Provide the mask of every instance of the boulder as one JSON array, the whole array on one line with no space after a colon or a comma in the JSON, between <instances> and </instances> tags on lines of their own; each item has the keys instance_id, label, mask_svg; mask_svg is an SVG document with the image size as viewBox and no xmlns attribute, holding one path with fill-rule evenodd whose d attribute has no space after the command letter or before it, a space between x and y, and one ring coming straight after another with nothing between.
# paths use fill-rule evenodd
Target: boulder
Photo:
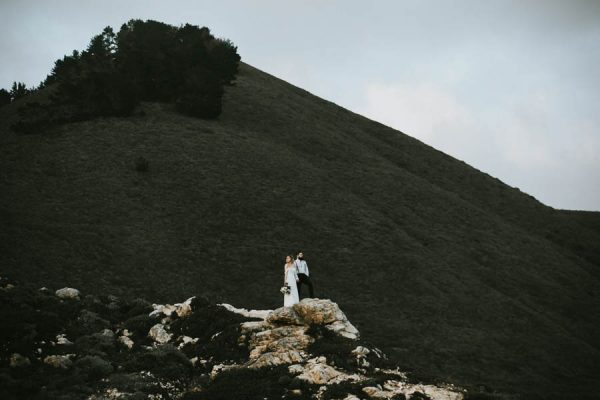
<instances>
[{"instance_id":1,"label":"boulder","mask_svg":"<svg viewBox=\"0 0 600 400\"><path fill-rule=\"evenodd\" d=\"M50 355L45 357L43 361L44 363L56 368L66 369L70 368L73 364L71 358L75 356L75 354L68 354L64 355Z\"/></svg>"},{"instance_id":2,"label":"boulder","mask_svg":"<svg viewBox=\"0 0 600 400\"><path fill-rule=\"evenodd\" d=\"M129 349L132 349L134 345L134 343L132 339L131 339L127 336L123 335L118 338L119 343L120 343Z\"/></svg>"},{"instance_id":3,"label":"boulder","mask_svg":"<svg viewBox=\"0 0 600 400\"><path fill-rule=\"evenodd\" d=\"M169 317L172 313L176 311L176 307L173 305L168 304L164 305L160 304L151 304L154 309L149 315L151 317L159 317L162 315Z\"/></svg>"},{"instance_id":4,"label":"boulder","mask_svg":"<svg viewBox=\"0 0 600 400\"><path fill-rule=\"evenodd\" d=\"M352 354L353 354L358 358L362 358L367 356L370 352L371 351L367 348L363 346L357 346L353 351L352 349Z\"/></svg>"},{"instance_id":5,"label":"boulder","mask_svg":"<svg viewBox=\"0 0 600 400\"><path fill-rule=\"evenodd\" d=\"M163 315L166 317L170 317L172 313L177 313L178 317L182 318L186 317L192 313L192 309L191 304L195 297L189 297L186 301L182 303L178 303L173 305L169 304L161 305L163 304L151 304L154 309L149 315L152 317L159 317Z\"/></svg>"},{"instance_id":6,"label":"boulder","mask_svg":"<svg viewBox=\"0 0 600 400\"><path fill-rule=\"evenodd\" d=\"M151 338L156 342L162 344L166 343L170 341L172 337L172 334L167 332L163 324L156 324L150 328L148 335Z\"/></svg>"},{"instance_id":7,"label":"boulder","mask_svg":"<svg viewBox=\"0 0 600 400\"><path fill-rule=\"evenodd\" d=\"M326 328L340 336L345 337L349 339L356 340L359 338L359 332L347 319L344 321L336 321L330 324L325 325Z\"/></svg>"},{"instance_id":8,"label":"boulder","mask_svg":"<svg viewBox=\"0 0 600 400\"><path fill-rule=\"evenodd\" d=\"M180 337L177 339L181 342L180 343L177 347L179 348L177 349L182 349L184 347L188 344L194 344L198 342L199 338L193 338L185 335Z\"/></svg>"},{"instance_id":9,"label":"boulder","mask_svg":"<svg viewBox=\"0 0 600 400\"><path fill-rule=\"evenodd\" d=\"M70 345L74 344L66 337L66 334L60 334L56 336L56 343L59 345Z\"/></svg>"},{"instance_id":10,"label":"boulder","mask_svg":"<svg viewBox=\"0 0 600 400\"><path fill-rule=\"evenodd\" d=\"M346 318L345 316L336 303L326 299L307 298L293 305L294 310L300 315L307 324L314 324L323 325L332 323L338 320L342 320Z\"/></svg>"},{"instance_id":11,"label":"boulder","mask_svg":"<svg viewBox=\"0 0 600 400\"><path fill-rule=\"evenodd\" d=\"M104 336L108 337L113 338L115 337L115 333L110 329L104 329L99 333L103 336Z\"/></svg>"},{"instance_id":12,"label":"boulder","mask_svg":"<svg viewBox=\"0 0 600 400\"><path fill-rule=\"evenodd\" d=\"M79 300L80 294L79 290L73 288L66 287L61 289L56 290L55 295L60 298L62 299L66 299Z\"/></svg>"},{"instance_id":13,"label":"boulder","mask_svg":"<svg viewBox=\"0 0 600 400\"><path fill-rule=\"evenodd\" d=\"M306 324L314 324L321 325L341 336L355 340L359 338L359 332L348 320L337 304L327 299L307 298L294 305L293 308Z\"/></svg>"},{"instance_id":14,"label":"boulder","mask_svg":"<svg viewBox=\"0 0 600 400\"><path fill-rule=\"evenodd\" d=\"M191 304L194 298L195 297L190 297L184 302L175 304L176 309L175 311L180 318L184 318L191 314L192 313L192 309Z\"/></svg>"}]
</instances>

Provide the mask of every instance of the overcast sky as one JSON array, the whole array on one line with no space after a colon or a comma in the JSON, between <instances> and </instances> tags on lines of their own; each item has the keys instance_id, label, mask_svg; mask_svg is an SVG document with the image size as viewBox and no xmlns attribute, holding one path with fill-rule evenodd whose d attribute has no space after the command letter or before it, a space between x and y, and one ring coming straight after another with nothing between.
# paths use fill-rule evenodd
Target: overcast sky
<instances>
[{"instance_id":1,"label":"overcast sky","mask_svg":"<svg viewBox=\"0 0 600 400\"><path fill-rule=\"evenodd\" d=\"M553 0L419 1L280 0L230 1L83 1L0 0L0 55L0 86L8 87L15 79L34 86L44 79L56 59L75 49L85 49L91 37L109 24L117 29L130 18L153 19L177 25L184 23L210 27L216 36L232 39L244 61L344 107L398 129L516 187L555 208L600 210L600 1Z\"/></svg>"}]
</instances>

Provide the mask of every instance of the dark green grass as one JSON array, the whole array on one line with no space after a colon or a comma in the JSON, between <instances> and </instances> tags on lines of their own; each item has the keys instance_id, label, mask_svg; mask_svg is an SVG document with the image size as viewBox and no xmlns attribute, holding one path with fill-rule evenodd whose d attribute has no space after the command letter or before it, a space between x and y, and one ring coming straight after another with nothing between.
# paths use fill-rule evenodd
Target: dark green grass
<instances>
[{"instance_id":1,"label":"dark green grass","mask_svg":"<svg viewBox=\"0 0 600 400\"><path fill-rule=\"evenodd\" d=\"M54 288L68 285L99 294L109 293L180 302L193 293L204 293L218 300L249 308L280 306L283 256L303 249L313 276L317 296L336 300L368 340L378 344L415 373L461 384L484 384L503 392L539 393L547 397L584 396L596 391L600 361L600 233L595 212L588 216L551 209L528 195L403 134L352 113L243 64L237 84L225 93L223 115L214 122L180 116L167 104L146 104L131 118L107 118L67 125L43 134L18 136L8 130L16 104L0 109L0 273ZM141 172L135 162L143 156L149 168Z\"/></svg>"}]
</instances>

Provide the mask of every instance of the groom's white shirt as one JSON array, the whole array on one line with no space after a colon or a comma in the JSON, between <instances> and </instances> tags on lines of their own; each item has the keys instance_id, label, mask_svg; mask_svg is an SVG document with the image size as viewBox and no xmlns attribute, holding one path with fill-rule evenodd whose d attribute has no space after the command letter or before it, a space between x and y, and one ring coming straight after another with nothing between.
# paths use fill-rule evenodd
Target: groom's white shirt
<instances>
[{"instance_id":1,"label":"groom's white shirt","mask_svg":"<svg viewBox=\"0 0 600 400\"><path fill-rule=\"evenodd\" d=\"M305 260L301 260L297 259L295 261L295 265L298 273L300 274L304 274L308 276L309 276L309 272L307 264Z\"/></svg>"}]
</instances>

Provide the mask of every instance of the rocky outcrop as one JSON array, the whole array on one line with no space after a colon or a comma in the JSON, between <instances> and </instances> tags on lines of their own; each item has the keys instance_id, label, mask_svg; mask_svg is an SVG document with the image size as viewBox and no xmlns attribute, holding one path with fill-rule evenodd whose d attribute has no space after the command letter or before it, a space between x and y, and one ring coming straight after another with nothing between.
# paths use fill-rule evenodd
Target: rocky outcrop
<instances>
[{"instance_id":1,"label":"rocky outcrop","mask_svg":"<svg viewBox=\"0 0 600 400\"><path fill-rule=\"evenodd\" d=\"M336 303L326 299L305 299L292 307L283 307L273 310L249 310L225 304L215 305L204 299L192 297L183 302L170 305L152 304L139 299L128 301L112 296L82 296L76 289L67 288L54 292L47 290L29 291L12 284L10 290L0 291L2 312L8 313L17 308L21 319L3 318L14 331L0 352L0 398L36 398L38 392L49 398L77 399L178 398L190 399L243 398L261 400L265 398L360 399L408 399L461 400L465 391L448 385L417 382L397 368L379 349L360 340L359 333ZM35 383L26 377L30 372L36 377ZM22 383L16 382L14 377L25 377ZM35 324L36 318L43 322Z\"/></svg>"},{"instance_id":2,"label":"rocky outcrop","mask_svg":"<svg viewBox=\"0 0 600 400\"><path fill-rule=\"evenodd\" d=\"M313 299L305 299L292 307L283 307L261 314L265 316L264 322L246 322L241 325L243 340L247 339L250 352L249 360L246 365L252 368L257 368L303 362L309 358L307 351L308 346L314 342L314 338L307 334L308 329L314 325L321 325L335 333L347 338L358 339L358 332L348 320L337 304L329 300Z\"/></svg>"},{"instance_id":3,"label":"rocky outcrop","mask_svg":"<svg viewBox=\"0 0 600 400\"><path fill-rule=\"evenodd\" d=\"M384 364L385 355L378 349L352 344L359 340L359 332L350 322L336 303L326 299L305 299L291 307L283 307L270 311L264 310L260 312L254 311L253 315L264 315L263 321L242 322L239 342L247 344L250 352L248 361L240 365L220 365L211 372L211 379L215 380L221 372L244 368L259 369L287 365L288 373L296 379L318 387L317 398L321 398L331 385L347 384L349 388L359 388L362 395L375 399L387 399L422 395L421 399L444 400L461 400L464 396L463 391L448 385L429 385L409 383L407 375L397 370L377 367ZM312 354L311 346L320 339L314 333L315 327L325 329L335 338L346 345L346 356L352 358L351 368L342 368L324 356ZM369 386L374 375L386 377L378 386ZM348 393L346 399L358 398L353 393ZM240 309L227 308L235 312ZM342 354L344 346L339 344ZM249 315L244 311L238 311L245 315Z\"/></svg>"}]
</instances>

